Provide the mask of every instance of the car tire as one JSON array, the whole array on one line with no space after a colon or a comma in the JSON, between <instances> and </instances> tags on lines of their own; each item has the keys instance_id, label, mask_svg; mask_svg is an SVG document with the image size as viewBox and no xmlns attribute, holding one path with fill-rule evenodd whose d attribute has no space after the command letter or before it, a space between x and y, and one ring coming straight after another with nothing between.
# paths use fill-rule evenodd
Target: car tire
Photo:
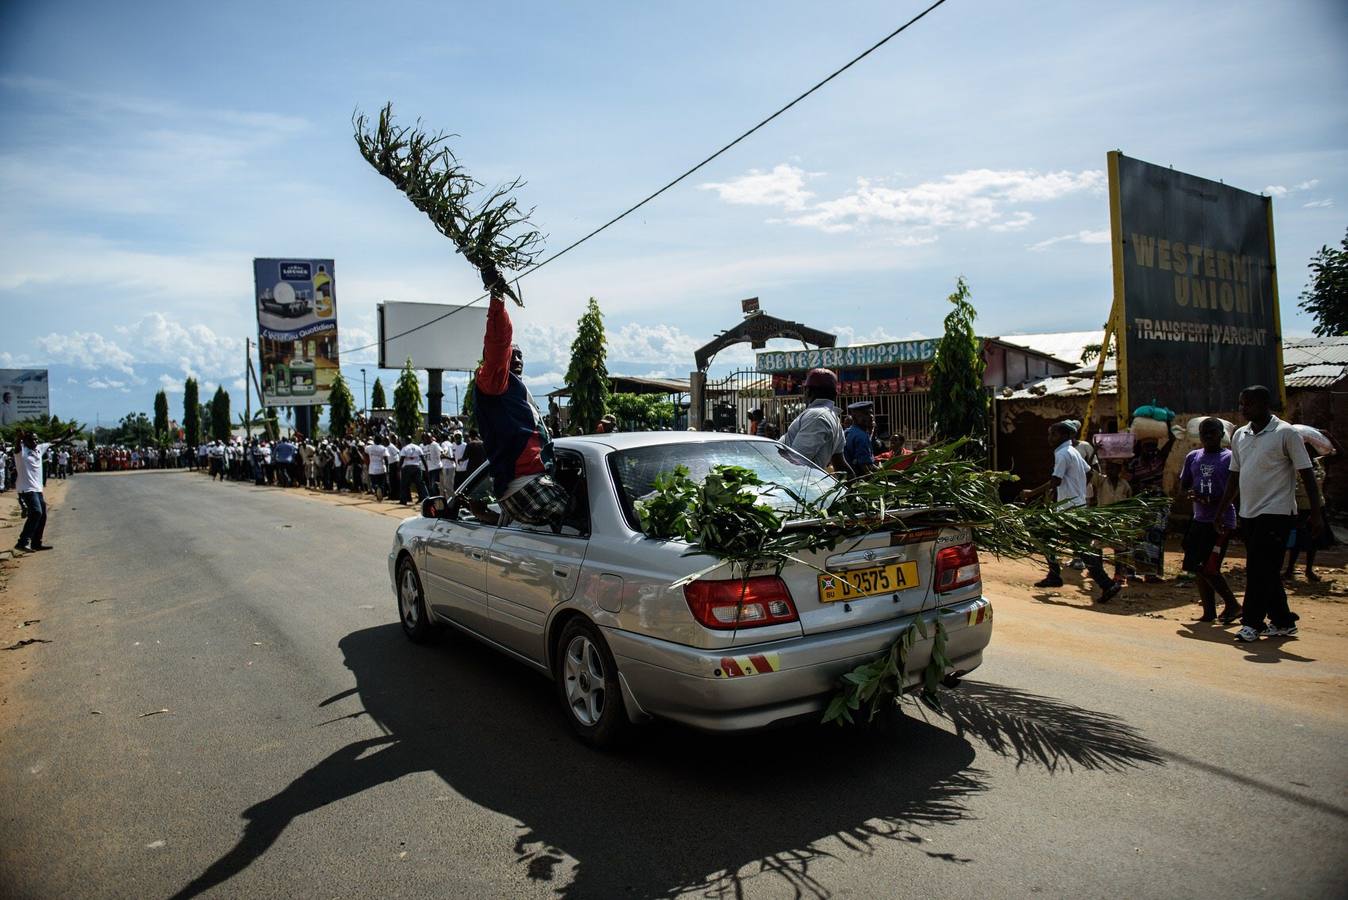
<instances>
[{"instance_id":1,"label":"car tire","mask_svg":"<svg viewBox=\"0 0 1348 900\"><path fill-rule=\"evenodd\" d=\"M438 630L431 621L427 612L421 580L412 561L405 557L398 567L397 597L400 622L405 635L415 643L430 643L434 638Z\"/></svg>"},{"instance_id":2,"label":"car tire","mask_svg":"<svg viewBox=\"0 0 1348 900\"><path fill-rule=\"evenodd\" d=\"M598 629L587 620L577 617L567 623L560 637L554 674L563 711L574 734L583 742L598 749L610 749L620 744L629 726L614 658Z\"/></svg>"}]
</instances>

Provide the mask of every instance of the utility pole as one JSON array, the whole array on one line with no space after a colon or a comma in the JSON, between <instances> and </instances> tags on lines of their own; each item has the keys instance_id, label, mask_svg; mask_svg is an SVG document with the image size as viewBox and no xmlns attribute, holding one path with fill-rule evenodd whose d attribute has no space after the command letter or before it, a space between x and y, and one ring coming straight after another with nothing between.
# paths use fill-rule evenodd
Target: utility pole
<instances>
[{"instance_id":1,"label":"utility pole","mask_svg":"<svg viewBox=\"0 0 1348 900\"><path fill-rule=\"evenodd\" d=\"M361 367L362 379L362 391L363 395L362 408L362 412L368 419L368 393L366 387L366 369Z\"/></svg>"},{"instance_id":2,"label":"utility pole","mask_svg":"<svg viewBox=\"0 0 1348 900\"><path fill-rule=\"evenodd\" d=\"M251 369L251 338L245 337L245 369L244 373L245 387L245 428L247 440L251 441L251 391L249 381Z\"/></svg>"}]
</instances>

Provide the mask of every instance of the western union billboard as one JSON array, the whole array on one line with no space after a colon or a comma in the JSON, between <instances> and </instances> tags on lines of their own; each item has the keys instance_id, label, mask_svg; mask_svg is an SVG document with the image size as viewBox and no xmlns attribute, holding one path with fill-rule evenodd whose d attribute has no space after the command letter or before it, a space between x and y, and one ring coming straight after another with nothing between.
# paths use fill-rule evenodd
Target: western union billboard
<instances>
[{"instance_id":1,"label":"western union billboard","mask_svg":"<svg viewBox=\"0 0 1348 900\"><path fill-rule=\"evenodd\" d=\"M1126 157L1114 150L1108 157L1115 292L1115 332L1119 339L1120 410L1155 402L1187 414L1235 410L1240 388L1261 383L1282 396L1281 330L1276 285L1271 199L1208 180Z\"/></svg>"}]
</instances>

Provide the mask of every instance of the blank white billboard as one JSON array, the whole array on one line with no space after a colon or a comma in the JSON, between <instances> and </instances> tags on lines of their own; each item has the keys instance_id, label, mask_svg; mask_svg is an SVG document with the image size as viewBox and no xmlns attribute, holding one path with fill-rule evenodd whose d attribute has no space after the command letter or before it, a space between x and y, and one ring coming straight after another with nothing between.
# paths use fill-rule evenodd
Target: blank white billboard
<instances>
[{"instance_id":1,"label":"blank white billboard","mask_svg":"<svg viewBox=\"0 0 1348 900\"><path fill-rule=\"evenodd\" d=\"M386 302L377 305L379 337L379 368L400 369L410 357L413 368L471 371L476 369L481 358L487 311L486 305L460 306L445 304L409 302Z\"/></svg>"}]
</instances>

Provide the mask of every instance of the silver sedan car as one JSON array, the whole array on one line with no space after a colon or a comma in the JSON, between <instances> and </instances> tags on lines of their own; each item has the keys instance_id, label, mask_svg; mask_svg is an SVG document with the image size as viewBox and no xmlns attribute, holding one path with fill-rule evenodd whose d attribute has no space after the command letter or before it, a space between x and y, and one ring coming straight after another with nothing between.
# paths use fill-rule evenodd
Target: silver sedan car
<instances>
[{"instance_id":1,"label":"silver sedan car","mask_svg":"<svg viewBox=\"0 0 1348 900\"><path fill-rule=\"evenodd\" d=\"M812 497L831 487L834 477L776 441L739 435L693 432L655 432L565 438L554 443L555 479L573 493L574 502L566 521L557 528L485 523L472 516L468 497L492 507L487 467L480 468L451 499L427 499L420 517L406 519L398 528L387 560L403 629L412 641L428 641L443 625L458 629L553 679L570 724L580 739L597 746L611 745L629 725L658 717L717 732L750 729L822 712L843 674L882 653L917 617L943 623L955 677L977 668L990 638L992 610L982 591L978 556L967 530L921 526L922 511L914 511L912 528L880 531L804 559L817 568L796 563L741 579L681 542L655 540L642 534L634 505L652 491L656 476L682 464L697 479L719 464L743 465L767 482ZM915 689L930 656L931 640L919 640L908 656L905 686ZM675 582L711 569L679 588Z\"/></svg>"}]
</instances>

